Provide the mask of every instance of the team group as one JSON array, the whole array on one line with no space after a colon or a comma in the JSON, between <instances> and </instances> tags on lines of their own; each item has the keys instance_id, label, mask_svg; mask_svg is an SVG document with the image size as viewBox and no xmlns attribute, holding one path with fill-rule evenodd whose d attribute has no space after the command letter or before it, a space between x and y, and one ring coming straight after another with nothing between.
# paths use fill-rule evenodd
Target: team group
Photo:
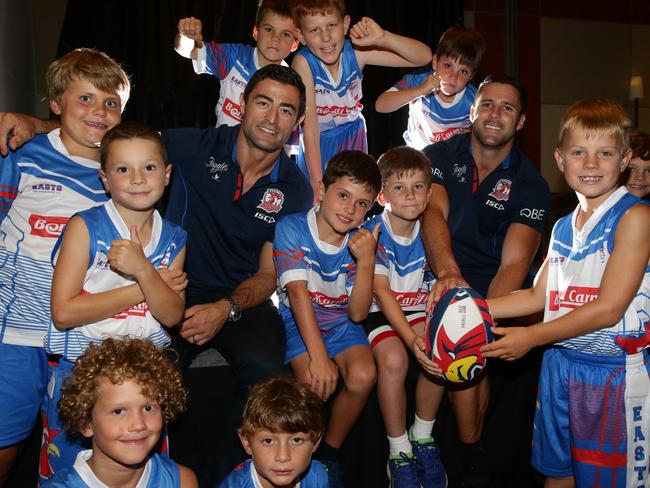
<instances>
[{"instance_id":1,"label":"team group","mask_svg":"<svg viewBox=\"0 0 650 488\"><path fill-rule=\"evenodd\" d=\"M533 280L529 270L539 246L549 206L549 186L513 141L525 124L526 90L511 79L495 78L470 86L486 47L482 36L474 30L452 26L441 38L434 54L421 42L386 31L368 16L351 26L342 0L261 0L253 32L257 47L203 42L200 20L180 19L174 49L192 61L195 70L221 79L216 128L155 130L141 123L119 122L131 91L128 76L109 56L91 49L74 50L50 64L46 75L49 104L58 120L42 120L20 114L0 113L1 188L0 353L0 487L4 484L40 411L44 432L39 474L43 486L198 486L196 474L170 459L165 425L183 410L187 397L181 374L205 347L216 347L228 361L239 387L230 409L232 459L225 459L219 487L344 487L339 450L358 419L375 384L388 442L388 474L393 487L446 487L449 481L431 432L446 390L454 412L463 468L458 487L494 486L482 460L482 436L491 390L490 372L459 388L447 388L440 366L425 354L425 314L450 287L470 286L485 297L495 320L545 313L543 320L528 326L495 326L497 340L481 348L485 357L515 362L537 347L546 346L540 373L533 432L532 466L546 477L545 487L644 486L648 482L650 394L650 210L643 198L650 190L650 136L631 132L625 109L610 100L576 102L562 117L555 160L579 200L575 211L555 223L544 261ZM362 109L362 69L367 65L415 68L432 64L406 77L376 99L376 110L387 113L409 104L406 146L390 149L377 160L369 155ZM408 426L406 381L410 354L418 362L414 423ZM156 209L168 185L164 218ZM384 212L366 219L376 200ZM165 351L171 343L177 355L174 366ZM290 68L283 61L301 43ZM322 403L329 401L330 415L325 423ZM242 463L238 441L251 459ZM279 311L269 299L277 291ZM287 364L294 377L283 376Z\"/></svg>"}]
</instances>

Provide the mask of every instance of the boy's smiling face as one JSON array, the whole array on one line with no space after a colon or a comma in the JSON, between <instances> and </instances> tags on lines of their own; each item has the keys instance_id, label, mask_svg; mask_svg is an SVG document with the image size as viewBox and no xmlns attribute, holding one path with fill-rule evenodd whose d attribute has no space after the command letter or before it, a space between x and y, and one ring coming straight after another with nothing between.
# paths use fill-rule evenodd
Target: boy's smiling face
<instances>
[{"instance_id":1,"label":"boy's smiling face","mask_svg":"<svg viewBox=\"0 0 650 488\"><path fill-rule=\"evenodd\" d=\"M350 17L346 15L343 18L340 13L335 10L330 13L316 13L304 16L300 21L300 27L297 31L297 35L301 43L305 44L312 53L324 63L329 66L335 65L338 61L344 45L345 39L350 23Z\"/></svg>"},{"instance_id":2,"label":"boy's smiling face","mask_svg":"<svg viewBox=\"0 0 650 488\"><path fill-rule=\"evenodd\" d=\"M424 211L427 205L431 191L431 186L427 184L426 178L421 170L412 170L398 175L394 173L385 181L380 197L380 203L384 203L388 205L393 216L403 221L410 222L416 221Z\"/></svg>"},{"instance_id":3,"label":"boy's smiling face","mask_svg":"<svg viewBox=\"0 0 650 488\"><path fill-rule=\"evenodd\" d=\"M279 64L292 52L296 50L298 43L294 33L296 28L294 21L290 18L284 17L272 12L268 12L262 19L259 26L255 26L253 30L253 36L257 43L260 67L269 64Z\"/></svg>"}]
</instances>

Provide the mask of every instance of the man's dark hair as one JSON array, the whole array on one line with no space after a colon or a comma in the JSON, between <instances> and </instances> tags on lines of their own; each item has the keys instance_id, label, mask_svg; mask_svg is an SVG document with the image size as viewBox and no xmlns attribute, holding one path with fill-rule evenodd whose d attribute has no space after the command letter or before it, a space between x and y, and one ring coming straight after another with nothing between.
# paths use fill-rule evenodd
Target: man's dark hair
<instances>
[{"instance_id":1,"label":"man's dark hair","mask_svg":"<svg viewBox=\"0 0 650 488\"><path fill-rule=\"evenodd\" d=\"M305 112L306 98L306 93L304 84L300 75L292 68L273 64L269 64L256 71L250 79L244 90L243 97L245 102L248 102L248 97L258 83L266 79L270 79L278 82L296 87L299 92L299 103L297 119L301 117Z\"/></svg>"},{"instance_id":2,"label":"man's dark hair","mask_svg":"<svg viewBox=\"0 0 650 488\"><path fill-rule=\"evenodd\" d=\"M515 80L506 76L495 76L489 75L480 83L475 96L475 100L478 100L480 94L485 87L491 83L505 84L513 87L517 92L519 96L520 106L520 115L526 114L527 96L525 87Z\"/></svg>"},{"instance_id":3,"label":"man's dark hair","mask_svg":"<svg viewBox=\"0 0 650 488\"><path fill-rule=\"evenodd\" d=\"M382 185L380 172L375 159L371 156L361 151L355 150L344 150L332 157L329 161L322 179L325 189L338 180L343 177L349 177L356 183L364 185L376 196L381 189Z\"/></svg>"}]
</instances>

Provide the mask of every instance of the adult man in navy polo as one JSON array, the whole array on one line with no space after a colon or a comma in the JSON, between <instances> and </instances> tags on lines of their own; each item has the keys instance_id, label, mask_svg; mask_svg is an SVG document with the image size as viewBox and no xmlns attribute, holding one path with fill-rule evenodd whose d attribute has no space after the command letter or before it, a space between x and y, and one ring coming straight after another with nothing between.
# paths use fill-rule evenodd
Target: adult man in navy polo
<instances>
[{"instance_id":1,"label":"adult man in navy polo","mask_svg":"<svg viewBox=\"0 0 650 488\"><path fill-rule=\"evenodd\" d=\"M433 294L435 301L447 288L470 285L485 297L499 296L521 288L531 281L529 269L539 245L549 202L549 187L534 166L514 144L515 134L524 127L526 98L524 88L506 79L488 80L480 85L469 114L473 125L470 133L458 135L446 141L428 146L424 151L431 161L434 174L431 197L423 218L422 235L429 260L438 278ZM468 465L461 468L464 486L492 486L478 461L485 457L481 444L481 435L488 405L512 385L511 372L506 371L505 387L500 380L492 381L493 362L488 369L493 392L491 397L486 376L468 387L448 391L451 405L456 415L461 459L468 460ZM492 421L500 422L491 409L486 424L486 443L491 443ZM530 431L533 411L522 415L523 429ZM517 452L525 452L531 443L529 438L523 446L512 446ZM512 424L502 427L511 431L518 428ZM512 464L516 464L509 455L504 455Z\"/></svg>"}]
</instances>

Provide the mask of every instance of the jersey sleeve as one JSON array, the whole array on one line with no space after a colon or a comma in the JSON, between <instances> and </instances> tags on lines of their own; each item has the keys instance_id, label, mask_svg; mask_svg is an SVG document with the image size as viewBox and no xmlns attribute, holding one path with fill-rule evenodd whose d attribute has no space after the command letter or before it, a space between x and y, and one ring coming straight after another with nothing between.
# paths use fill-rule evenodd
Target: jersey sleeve
<instances>
[{"instance_id":1,"label":"jersey sleeve","mask_svg":"<svg viewBox=\"0 0 650 488\"><path fill-rule=\"evenodd\" d=\"M400 90L404 90L419 87L428 74L417 72L415 73L407 74L392 87L393 89Z\"/></svg>"},{"instance_id":2,"label":"jersey sleeve","mask_svg":"<svg viewBox=\"0 0 650 488\"><path fill-rule=\"evenodd\" d=\"M294 281L308 281L308 276L307 263L305 262L303 248L302 250L303 239L302 235L309 230L301 229L293 215L282 219L276 224L275 235L273 245L273 257L279 282L281 288L285 288L288 283Z\"/></svg>"},{"instance_id":3,"label":"jersey sleeve","mask_svg":"<svg viewBox=\"0 0 650 488\"><path fill-rule=\"evenodd\" d=\"M432 183L438 184L446 187L448 152L447 145L443 142L439 142L428 146L423 149L424 154L429 158L432 169Z\"/></svg>"},{"instance_id":4,"label":"jersey sleeve","mask_svg":"<svg viewBox=\"0 0 650 488\"><path fill-rule=\"evenodd\" d=\"M16 162L17 157L16 153L11 152L5 157L0 156L0 222L4 219L8 213L18 193L18 188L20 180L20 170Z\"/></svg>"},{"instance_id":5,"label":"jersey sleeve","mask_svg":"<svg viewBox=\"0 0 650 488\"><path fill-rule=\"evenodd\" d=\"M200 53L194 65L195 71L197 74L206 73L214 76L221 80L226 78L232 67L239 59L244 59L245 54L244 50L247 46L240 44L222 44L212 41L204 45L206 51L202 57Z\"/></svg>"},{"instance_id":6,"label":"jersey sleeve","mask_svg":"<svg viewBox=\"0 0 650 488\"><path fill-rule=\"evenodd\" d=\"M524 224L541 233L543 232L546 219L548 214L550 199L550 193L548 185L542 177L536 174L534 178L529 178L518 188L517 204L512 207L512 218L511 222Z\"/></svg>"}]
</instances>

